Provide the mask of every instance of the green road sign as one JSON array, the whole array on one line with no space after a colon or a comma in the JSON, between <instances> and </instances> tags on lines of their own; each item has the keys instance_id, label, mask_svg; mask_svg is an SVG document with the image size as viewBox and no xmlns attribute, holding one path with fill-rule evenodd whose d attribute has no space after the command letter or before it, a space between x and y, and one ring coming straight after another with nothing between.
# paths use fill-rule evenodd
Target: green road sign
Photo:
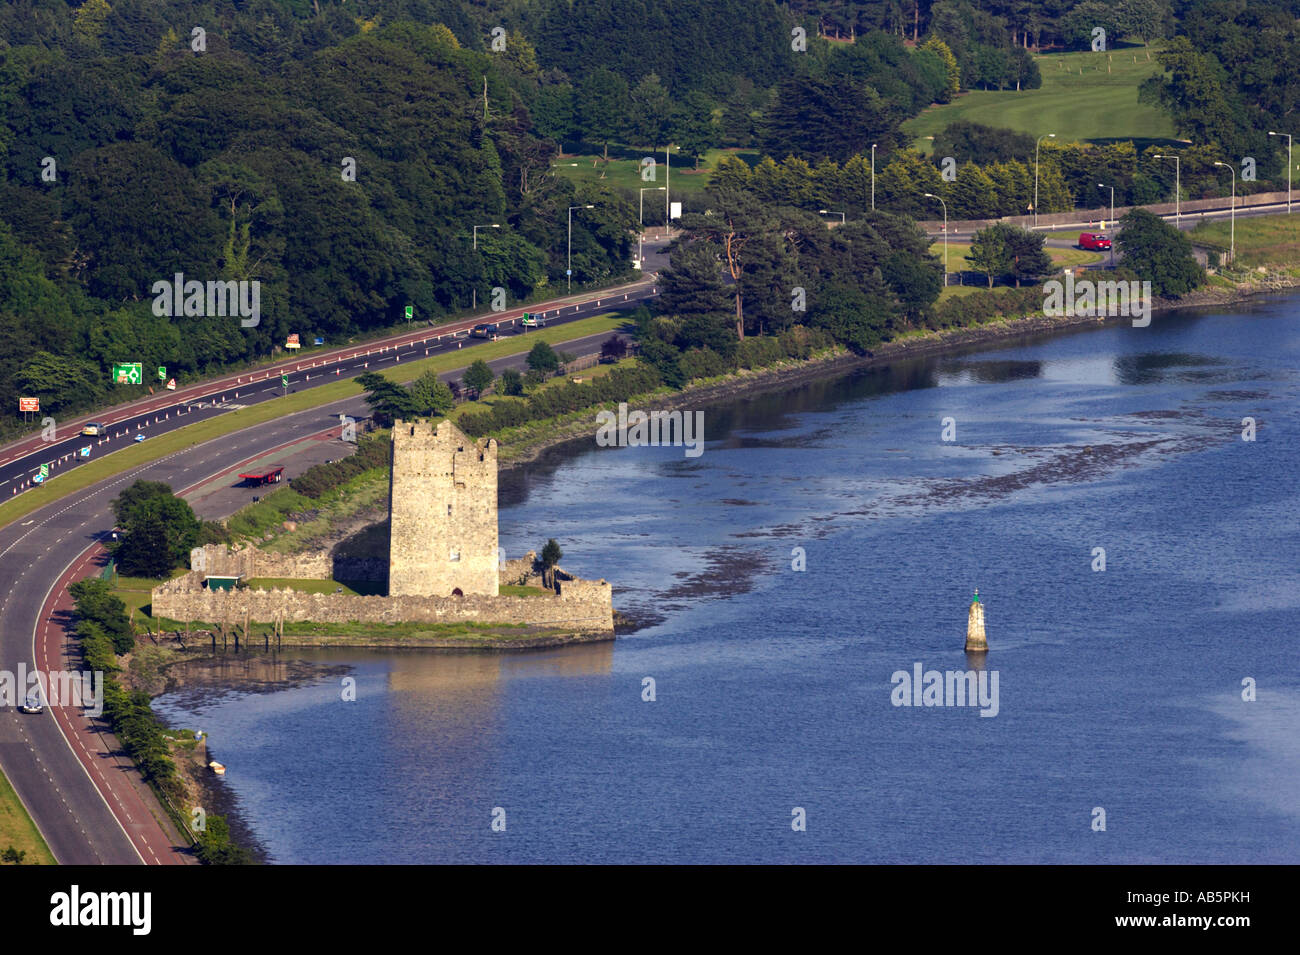
<instances>
[{"instance_id":1,"label":"green road sign","mask_svg":"<svg viewBox=\"0 0 1300 955\"><path fill-rule=\"evenodd\" d=\"M408 322L412 320L413 316L413 306L407 305L405 308L405 317Z\"/></svg>"},{"instance_id":2,"label":"green road sign","mask_svg":"<svg viewBox=\"0 0 1300 955\"><path fill-rule=\"evenodd\" d=\"M282 387L287 388L288 384L287 377L285 373L281 373L281 381Z\"/></svg>"},{"instance_id":3,"label":"green road sign","mask_svg":"<svg viewBox=\"0 0 1300 955\"><path fill-rule=\"evenodd\" d=\"M157 376L159 380L166 380L167 376L165 366L159 366L157 370Z\"/></svg>"},{"instance_id":4,"label":"green road sign","mask_svg":"<svg viewBox=\"0 0 1300 955\"><path fill-rule=\"evenodd\" d=\"M112 380L119 384L142 384L142 362L113 364L112 369Z\"/></svg>"},{"instance_id":5,"label":"green road sign","mask_svg":"<svg viewBox=\"0 0 1300 955\"><path fill-rule=\"evenodd\" d=\"M41 464L40 467L40 477L43 479L47 478L49 474L49 464Z\"/></svg>"}]
</instances>

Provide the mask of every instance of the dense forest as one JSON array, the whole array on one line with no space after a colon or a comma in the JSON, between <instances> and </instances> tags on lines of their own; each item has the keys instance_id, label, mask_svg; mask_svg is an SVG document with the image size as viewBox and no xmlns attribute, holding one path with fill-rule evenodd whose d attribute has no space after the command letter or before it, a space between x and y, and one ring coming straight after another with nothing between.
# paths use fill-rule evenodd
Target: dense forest
<instances>
[{"instance_id":1,"label":"dense forest","mask_svg":"<svg viewBox=\"0 0 1300 955\"><path fill-rule=\"evenodd\" d=\"M501 286L514 302L545 294L565 280L568 210L573 205L573 281L601 284L629 274L637 212L633 193L598 181L571 182L550 169L560 151L676 146L688 156L733 146L756 155L752 169L722 163L723 194L790 209L831 202L856 216L870 207L868 153L878 146L877 198L897 221L874 218L830 241L790 212L778 213L782 234L755 243L771 251L786 243L804 268L847 296L866 295L900 321L928 305L898 297L935 263L905 217L936 217L918 195L922 182L954 204L953 215L1003 215L1023 210L1031 185L1025 138L985 127L949 128L935 146L963 143L957 181L942 182L933 163L908 150L902 122L969 89L1032 89L1042 83L1032 51L1086 48L1098 24L1114 42L1163 43L1156 56L1164 71L1141 90L1196 144L1184 152L1183 188L1223 189L1212 164L1219 155L1260 157L1260 178L1277 175L1286 150L1267 130L1285 128L1300 91L1292 68L1298 2L1070 0L697 0L669 4L630 0L12 0L0 11L0 404L13 410L17 394L39 396L44 410L58 414L132 396L145 387L110 384L110 365L133 360L191 377L270 354L290 331L334 341L398 324L408 304L423 322L468 308L475 290ZM1149 202L1170 191L1169 170L1140 162L1145 146L1045 144L1041 209L1093 203L1099 162L1123 201ZM235 319L155 314L153 285L179 274L188 279L261 282L260 322L248 328ZM877 251L867 286L833 272L862 252L836 248L849 241ZM697 227L719 193L700 194L686 209ZM758 307L751 332L773 327ZM688 241L679 274L693 269ZM928 277L913 294L930 295Z\"/></svg>"}]
</instances>

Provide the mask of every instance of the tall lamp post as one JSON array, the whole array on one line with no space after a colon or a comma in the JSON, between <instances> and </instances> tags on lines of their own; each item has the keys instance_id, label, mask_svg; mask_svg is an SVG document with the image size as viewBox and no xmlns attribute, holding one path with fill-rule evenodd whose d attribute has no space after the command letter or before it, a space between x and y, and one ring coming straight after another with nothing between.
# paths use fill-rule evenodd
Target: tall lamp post
<instances>
[{"instance_id":1,"label":"tall lamp post","mask_svg":"<svg viewBox=\"0 0 1300 955\"><path fill-rule=\"evenodd\" d=\"M943 207L944 221L944 268L945 272L944 277L944 285L947 286L948 266L948 247L947 216L946 203L942 197L925 192L924 197L934 198L941 202Z\"/></svg>"},{"instance_id":2,"label":"tall lamp post","mask_svg":"<svg viewBox=\"0 0 1300 955\"><path fill-rule=\"evenodd\" d=\"M1034 200L1034 225L1036 228L1038 223L1039 199L1038 194L1039 172L1039 149L1042 139L1047 138L1055 138L1056 134L1052 133L1041 136L1036 140L1035 151L1035 177Z\"/></svg>"},{"instance_id":3,"label":"tall lamp post","mask_svg":"<svg viewBox=\"0 0 1300 955\"><path fill-rule=\"evenodd\" d=\"M875 157L877 144L873 143L871 147L871 209L875 212L875 188L876 184Z\"/></svg>"},{"instance_id":4,"label":"tall lamp post","mask_svg":"<svg viewBox=\"0 0 1300 955\"><path fill-rule=\"evenodd\" d=\"M1152 158L1159 159L1173 159L1176 164L1176 228L1181 229L1180 204L1181 191L1180 186L1180 156L1174 155L1153 154Z\"/></svg>"},{"instance_id":5,"label":"tall lamp post","mask_svg":"<svg viewBox=\"0 0 1300 955\"><path fill-rule=\"evenodd\" d=\"M643 244L642 244L644 228L643 218L644 208L644 192L662 190L667 192L667 186L662 187L646 187L639 190L640 197L639 208L639 217L640 229L638 239L638 263L643 262ZM668 224L666 219L665 228L665 236L667 233L667 228Z\"/></svg>"},{"instance_id":6,"label":"tall lamp post","mask_svg":"<svg viewBox=\"0 0 1300 955\"><path fill-rule=\"evenodd\" d=\"M1285 136L1288 140L1288 189L1287 214L1291 214L1292 198L1292 134L1269 131L1268 136Z\"/></svg>"},{"instance_id":7,"label":"tall lamp post","mask_svg":"<svg viewBox=\"0 0 1300 955\"><path fill-rule=\"evenodd\" d=\"M841 216L841 224L846 225L846 214L843 212L838 212L820 208L819 213L823 215L828 215L833 214Z\"/></svg>"},{"instance_id":8,"label":"tall lamp post","mask_svg":"<svg viewBox=\"0 0 1300 955\"><path fill-rule=\"evenodd\" d=\"M477 230L480 228L492 228L496 229L500 227L499 224L494 224L476 225L472 227L473 239L473 247L476 252L477 249ZM475 284L473 289L472 300L472 311L476 309L476 298L477 288Z\"/></svg>"},{"instance_id":9,"label":"tall lamp post","mask_svg":"<svg viewBox=\"0 0 1300 955\"><path fill-rule=\"evenodd\" d=\"M574 205L568 207L568 250L566 264L566 275L568 291L571 291L571 277L572 273L571 262L572 228L572 211L575 209L591 209L595 206L591 204L584 205Z\"/></svg>"},{"instance_id":10,"label":"tall lamp post","mask_svg":"<svg viewBox=\"0 0 1300 955\"><path fill-rule=\"evenodd\" d=\"M1110 264L1113 266L1114 262L1114 247L1115 233L1114 210L1114 187L1099 183L1097 187L1110 190L1110 210L1111 232Z\"/></svg>"},{"instance_id":11,"label":"tall lamp post","mask_svg":"<svg viewBox=\"0 0 1300 955\"><path fill-rule=\"evenodd\" d=\"M1235 184L1237 176L1237 169L1231 165L1221 162L1216 161L1213 165L1223 167L1229 169L1232 176L1232 199L1231 214L1230 237L1230 260L1235 266Z\"/></svg>"}]
</instances>

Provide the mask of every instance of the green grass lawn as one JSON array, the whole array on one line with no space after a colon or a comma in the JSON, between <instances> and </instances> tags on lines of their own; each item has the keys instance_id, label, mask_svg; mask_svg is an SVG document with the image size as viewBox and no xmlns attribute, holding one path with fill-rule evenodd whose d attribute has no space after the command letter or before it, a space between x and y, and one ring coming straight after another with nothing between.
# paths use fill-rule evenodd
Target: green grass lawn
<instances>
[{"instance_id":1,"label":"green grass lawn","mask_svg":"<svg viewBox=\"0 0 1300 955\"><path fill-rule=\"evenodd\" d=\"M374 595L383 593L383 585L376 582L345 582L323 579L255 578L246 581L249 589L287 588L297 592L316 594L332 594L339 592L350 595Z\"/></svg>"},{"instance_id":2,"label":"green grass lawn","mask_svg":"<svg viewBox=\"0 0 1300 955\"><path fill-rule=\"evenodd\" d=\"M0 773L0 852L11 847L26 854L21 863L27 865L36 864L53 865L56 861L32 820L7 779ZM37 717L48 719L48 714Z\"/></svg>"},{"instance_id":3,"label":"green grass lawn","mask_svg":"<svg viewBox=\"0 0 1300 955\"><path fill-rule=\"evenodd\" d=\"M552 168L557 175L575 182L597 182L627 190L639 199L639 189L665 186L664 152L662 148L656 151L650 149L638 150L634 147L611 148L609 163L601 162L601 154L567 155L555 160ZM671 193L697 193L707 186L719 158L725 155L739 155L754 162L758 155L752 151L710 149L701 159L697 170L692 159L678 155L674 148L667 178ZM645 192L646 221L662 224L663 192ZM656 158L655 180L648 181L642 179L640 162L645 155ZM659 212L652 216L652 210Z\"/></svg>"},{"instance_id":4,"label":"green grass lawn","mask_svg":"<svg viewBox=\"0 0 1300 955\"><path fill-rule=\"evenodd\" d=\"M224 435L294 413L362 393L354 379L344 379L235 411L173 431L93 460L0 504L0 527L48 504L109 477ZM441 373L465 366L473 359L488 360L527 352L538 339L554 345L566 340L618 329L628 321L621 315L602 315L478 345L469 353L459 350L428 358L391 364L372 369L393 381L408 382L429 370Z\"/></svg>"},{"instance_id":5,"label":"green grass lawn","mask_svg":"<svg viewBox=\"0 0 1300 955\"><path fill-rule=\"evenodd\" d=\"M1235 238L1237 265L1241 267L1254 267L1262 265L1300 265L1300 212L1290 215L1282 214L1237 219L1235 227ZM1231 224L1229 220L1210 222L1202 222L1187 234L1193 243L1222 252L1230 250Z\"/></svg>"},{"instance_id":6,"label":"green grass lawn","mask_svg":"<svg viewBox=\"0 0 1300 955\"><path fill-rule=\"evenodd\" d=\"M504 596L552 596L554 592L547 589L525 585L501 585L499 589L499 593Z\"/></svg>"},{"instance_id":7,"label":"green grass lawn","mask_svg":"<svg viewBox=\"0 0 1300 955\"><path fill-rule=\"evenodd\" d=\"M1010 91L971 91L960 94L953 103L931 107L903 124L904 131L915 139L915 147L928 155L933 146L929 139L955 120L966 120L991 126L1010 128L1036 137L1055 132L1059 141L1115 139L1164 140L1176 136L1171 119L1157 107L1137 103L1139 83L1158 72L1154 49L1148 61L1146 50L1139 48L1102 53L1084 52L1047 54L1036 58L1043 79L1038 90Z\"/></svg>"},{"instance_id":8,"label":"green grass lawn","mask_svg":"<svg viewBox=\"0 0 1300 955\"><path fill-rule=\"evenodd\" d=\"M1104 258L1104 254L1081 250L1044 247L1054 264L1063 268L1100 262ZM975 271L975 267L969 257L971 247L969 243L949 241L948 246L948 268L950 272L964 271ZM943 261L943 242L940 238L931 247L931 251Z\"/></svg>"}]
</instances>

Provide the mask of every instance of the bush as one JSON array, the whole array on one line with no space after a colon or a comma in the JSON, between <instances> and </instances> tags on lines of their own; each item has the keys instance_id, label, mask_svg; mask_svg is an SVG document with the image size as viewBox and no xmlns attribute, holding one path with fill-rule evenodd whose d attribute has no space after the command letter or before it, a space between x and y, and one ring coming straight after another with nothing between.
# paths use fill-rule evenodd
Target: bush
<instances>
[{"instance_id":1,"label":"bush","mask_svg":"<svg viewBox=\"0 0 1300 955\"><path fill-rule=\"evenodd\" d=\"M390 441L387 435L369 435L358 438L356 453L328 464L315 465L290 482L292 489L307 498L319 500L326 493L339 487L361 474L374 469L388 467L390 452Z\"/></svg>"},{"instance_id":2,"label":"bush","mask_svg":"<svg viewBox=\"0 0 1300 955\"><path fill-rule=\"evenodd\" d=\"M684 352L679 359L679 364L683 373L687 380L713 377L727 373L733 370L733 366L719 354L707 348L692 348Z\"/></svg>"},{"instance_id":3,"label":"bush","mask_svg":"<svg viewBox=\"0 0 1300 955\"><path fill-rule=\"evenodd\" d=\"M521 396L524 392L523 379L519 371L512 369L507 369L502 371L500 378L502 393L507 396Z\"/></svg>"}]
</instances>

